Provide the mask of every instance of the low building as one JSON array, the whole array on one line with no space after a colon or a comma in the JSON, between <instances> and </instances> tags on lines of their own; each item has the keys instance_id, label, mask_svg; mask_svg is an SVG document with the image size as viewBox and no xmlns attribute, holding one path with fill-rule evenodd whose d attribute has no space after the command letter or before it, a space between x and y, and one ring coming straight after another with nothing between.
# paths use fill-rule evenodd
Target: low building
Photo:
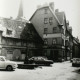
<instances>
[{"instance_id":1,"label":"low building","mask_svg":"<svg viewBox=\"0 0 80 80\"><path fill-rule=\"evenodd\" d=\"M0 30L1 28L0 33L0 55L5 56L9 59L12 60L24 60L25 59L26 51L26 41L22 39L21 38L20 36L22 32L25 27L25 25L27 21L23 16L23 6L21 1L20 5L18 15L16 19L11 18L13 17L8 18L0 17Z\"/></svg>"},{"instance_id":2,"label":"low building","mask_svg":"<svg viewBox=\"0 0 80 80\"><path fill-rule=\"evenodd\" d=\"M27 21L22 21L6 18L0 18L0 22L1 34L0 32L1 36L0 35L1 39L1 43L0 41L1 45L0 43L1 49L0 55L5 56L9 59L12 60L23 60L25 58L26 50L26 41L20 38L20 35L25 26L26 22Z\"/></svg>"},{"instance_id":3,"label":"low building","mask_svg":"<svg viewBox=\"0 0 80 80\"><path fill-rule=\"evenodd\" d=\"M27 44L26 49L27 51L26 56L30 57L29 58L33 56L42 56L43 54L42 55L43 47L43 41L41 37L40 37L38 33L35 29L32 23L26 23L26 25L24 29L21 34L21 38L25 40L26 40L26 46Z\"/></svg>"}]
</instances>

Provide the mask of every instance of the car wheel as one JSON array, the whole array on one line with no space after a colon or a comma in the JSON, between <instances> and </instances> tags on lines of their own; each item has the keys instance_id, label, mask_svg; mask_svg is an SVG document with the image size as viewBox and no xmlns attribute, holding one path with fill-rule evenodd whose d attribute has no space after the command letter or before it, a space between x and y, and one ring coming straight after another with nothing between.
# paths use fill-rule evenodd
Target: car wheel
<instances>
[{"instance_id":1,"label":"car wheel","mask_svg":"<svg viewBox=\"0 0 80 80\"><path fill-rule=\"evenodd\" d=\"M12 66L7 66L6 70L11 71L13 70Z\"/></svg>"},{"instance_id":2,"label":"car wheel","mask_svg":"<svg viewBox=\"0 0 80 80\"><path fill-rule=\"evenodd\" d=\"M46 66L50 66L50 64L46 64Z\"/></svg>"}]
</instances>

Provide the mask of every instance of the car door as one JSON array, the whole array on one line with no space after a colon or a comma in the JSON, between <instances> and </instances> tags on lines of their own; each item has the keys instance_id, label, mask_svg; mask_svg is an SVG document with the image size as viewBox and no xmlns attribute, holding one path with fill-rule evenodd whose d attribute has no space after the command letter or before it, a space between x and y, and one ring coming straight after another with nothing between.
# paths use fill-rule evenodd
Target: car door
<instances>
[{"instance_id":1,"label":"car door","mask_svg":"<svg viewBox=\"0 0 80 80\"><path fill-rule=\"evenodd\" d=\"M0 69L6 68L5 67L5 61L1 56L0 58Z\"/></svg>"}]
</instances>

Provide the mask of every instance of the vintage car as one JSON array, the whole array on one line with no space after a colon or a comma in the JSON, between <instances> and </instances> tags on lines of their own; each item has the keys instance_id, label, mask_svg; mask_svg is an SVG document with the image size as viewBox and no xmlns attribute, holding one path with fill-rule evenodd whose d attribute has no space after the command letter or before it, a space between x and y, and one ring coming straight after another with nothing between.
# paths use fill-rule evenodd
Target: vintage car
<instances>
[{"instance_id":1,"label":"vintage car","mask_svg":"<svg viewBox=\"0 0 80 80\"><path fill-rule=\"evenodd\" d=\"M35 63L33 64L44 65L48 65L53 64L53 61L52 60L48 60L46 57L42 57L38 56L40 57L32 57L27 61L31 64Z\"/></svg>"},{"instance_id":2,"label":"vintage car","mask_svg":"<svg viewBox=\"0 0 80 80\"><path fill-rule=\"evenodd\" d=\"M12 61L7 60L4 56L0 56L0 69L5 69L9 71L10 71L17 68L17 63Z\"/></svg>"},{"instance_id":3,"label":"vintage car","mask_svg":"<svg viewBox=\"0 0 80 80\"><path fill-rule=\"evenodd\" d=\"M72 66L75 67L80 67L80 58L73 58L72 61Z\"/></svg>"}]
</instances>

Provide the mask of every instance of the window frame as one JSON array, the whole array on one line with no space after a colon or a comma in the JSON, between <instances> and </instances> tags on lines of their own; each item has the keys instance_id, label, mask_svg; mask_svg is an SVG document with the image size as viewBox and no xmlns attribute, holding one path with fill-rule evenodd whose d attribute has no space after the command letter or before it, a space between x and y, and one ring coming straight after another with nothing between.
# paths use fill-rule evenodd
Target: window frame
<instances>
[{"instance_id":1,"label":"window frame","mask_svg":"<svg viewBox=\"0 0 80 80\"><path fill-rule=\"evenodd\" d=\"M48 9L46 7L44 10L45 15L46 14L48 14Z\"/></svg>"},{"instance_id":2,"label":"window frame","mask_svg":"<svg viewBox=\"0 0 80 80\"><path fill-rule=\"evenodd\" d=\"M47 34L48 30L48 28L44 28L44 34Z\"/></svg>"},{"instance_id":3,"label":"window frame","mask_svg":"<svg viewBox=\"0 0 80 80\"><path fill-rule=\"evenodd\" d=\"M12 30L6 29L6 34L8 35L12 35Z\"/></svg>"},{"instance_id":4,"label":"window frame","mask_svg":"<svg viewBox=\"0 0 80 80\"><path fill-rule=\"evenodd\" d=\"M47 45L48 43L48 39L46 37L44 40L44 45Z\"/></svg>"},{"instance_id":5,"label":"window frame","mask_svg":"<svg viewBox=\"0 0 80 80\"><path fill-rule=\"evenodd\" d=\"M55 44L57 44L57 38L53 38L52 41L53 46ZM56 42L53 41L54 39L55 41Z\"/></svg>"},{"instance_id":6,"label":"window frame","mask_svg":"<svg viewBox=\"0 0 80 80\"><path fill-rule=\"evenodd\" d=\"M53 21L53 17L50 17L49 20L50 25L52 25Z\"/></svg>"},{"instance_id":7,"label":"window frame","mask_svg":"<svg viewBox=\"0 0 80 80\"><path fill-rule=\"evenodd\" d=\"M53 27L53 33L57 33L58 31L57 32L57 27Z\"/></svg>"},{"instance_id":8,"label":"window frame","mask_svg":"<svg viewBox=\"0 0 80 80\"><path fill-rule=\"evenodd\" d=\"M44 24L48 24L49 20L48 22L48 18L44 18Z\"/></svg>"}]
</instances>

